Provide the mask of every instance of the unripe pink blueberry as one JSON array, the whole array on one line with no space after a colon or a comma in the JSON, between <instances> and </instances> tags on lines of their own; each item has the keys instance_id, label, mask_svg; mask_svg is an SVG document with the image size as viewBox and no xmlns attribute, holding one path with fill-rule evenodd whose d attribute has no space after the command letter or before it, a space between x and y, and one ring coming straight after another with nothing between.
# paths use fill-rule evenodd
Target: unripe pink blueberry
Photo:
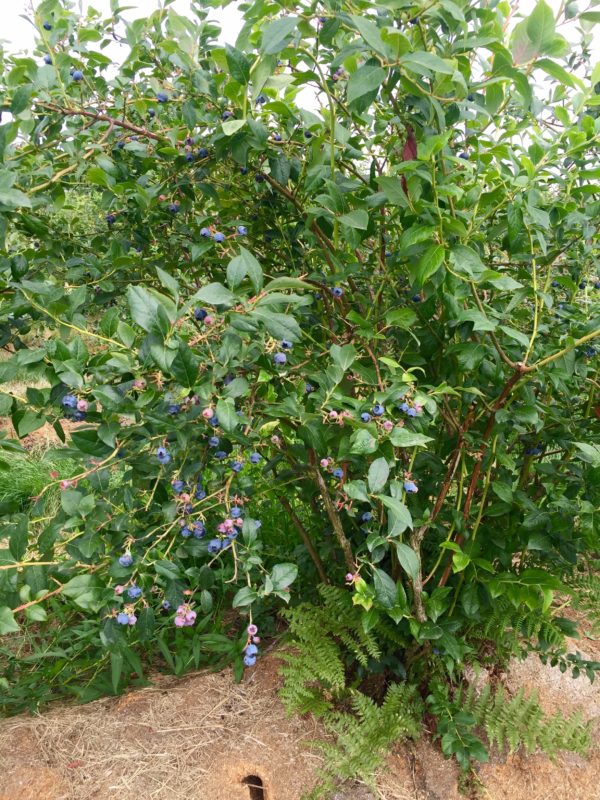
<instances>
[{"instance_id":1,"label":"unripe pink blueberry","mask_svg":"<svg viewBox=\"0 0 600 800\"><path fill-rule=\"evenodd\" d=\"M242 518L238 518L234 521L234 525L237 527L242 527L244 523L243 519Z\"/></svg>"},{"instance_id":2,"label":"unripe pink blueberry","mask_svg":"<svg viewBox=\"0 0 600 800\"><path fill-rule=\"evenodd\" d=\"M197 614L195 611L191 610L185 614L185 618L186 622L191 623L192 623L196 620Z\"/></svg>"},{"instance_id":3,"label":"unripe pink blueberry","mask_svg":"<svg viewBox=\"0 0 600 800\"><path fill-rule=\"evenodd\" d=\"M118 595L122 595L125 587L122 585L116 585L114 588L115 593Z\"/></svg>"},{"instance_id":4,"label":"unripe pink blueberry","mask_svg":"<svg viewBox=\"0 0 600 800\"><path fill-rule=\"evenodd\" d=\"M328 415L330 419L337 419L338 415L338 412L334 410L331 410Z\"/></svg>"},{"instance_id":5,"label":"unripe pink blueberry","mask_svg":"<svg viewBox=\"0 0 600 800\"><path fill-rule=\"evenodd\" d=\"M213 417L214 413L212 408L208 407L202 411L202 414L203 418L207 419L211 419Z\"/></svg>"},{"instance_id":6,"label":"unripe pink blueberry","mask_svg":"<svg viewBox=\"0 0 600 800\"><path fill-rule=\"evenodd\" d=\"M217 527L217 531L222 534L225 534L227 530L227 529L224 523L220 523Z\"/></svg>"},{"instance_id":7,"label":"unripe pink blueberry","mask_svg":"<svg viewBox=\"0 0 600 800\"><path fill-rule=\"evenodd\" d=\"M281 440L279 436L275 434L271 436L271 442L276 445L280 444Z\"/></svg>"},{"instance_id":8,"label":"unripe pink blueberry","mask_svg":"<svg viewBox=\"0 0 600 800\"><path fill-rule=\"evenodd\" d=\"M185 618L182 616L176 616L174 622L175 626L178 627L183 627L185 624Z\"/></svg>"},{"instance_id":9,"label":"unripe pink blueberry","mask_svg":"<svg viewBox=\"0 0 600 800\"><path fill-rule=\"evenodd\" d=\"M134 380L133 385L134 388L142 390L146 387L146 382L145 380L140 378L141 379L138 379Z\"/></svg>"},{"instance_id":10,"label":"unripe pink blueberry","mask_svg":"<svg viewBox=\"0 0 600 800\"><path fill-rule=\"evenodd\" d=\"M131 626L135 625L137 621L137 618L135 614L131 614L129 617L129 619L128 624Z\"/></svg>"},{"instance_id":11,"label":"unripe pink blueberry","mask_svg":"<svg viewBox=\"0 0 600 800\"><path fill-rule=\"evenodd\" d=\"M329 462L330 463L328 458L324 458L320 460L320 465L322 468L326 468L329 466Z\"/></svg>"},{"instance_id":12,"label":"unripe pink blueberry","mask_svg":"<svg viewBox=\"0 0 600 800\"><path fill-rule=\"evenodd\" d=\"M77 410L81 411L82 412L87 412L89 407L89 405L88 401L84 399L80 399L77 403Z\"/></svg>"},{"instance_id":13,"label":"unripe pink blueberry","mask_svg":"<svg viewBox=\"0 0 600 800\"><path fill-rule=\"evenodd\" d=\"M252 642L256 644L259 644L261 641L261 637L257 636L253 636L252 638Z\"/></svg>"},{"instance_id":14,"label":"unripe pink blueberry","mask_svg":"<svg viewBox=\"0 0 600 800\"><path fill-rule=\"evenodd\" d=\"M69 480L63 480L60 482L60 486L61 490L65 490L69 488L70 488L72 482Z\"/></svg>"},{"instance_id":15,"label":"unripe pink blueberry","mask_svg":"<svg viewBox=\"0 0 600 800\"><path fill-rule=\"evenodd\" d=\"M211 315L207 315L204 320L204 324L207 325L212 325L214 322L215 321L213 316Z\"/></svg>"},{"instance_id":16,"label":"unripe pink blueberry","mask_svg":"<svg viewBox=\"0 0 600 800\"><path fill-rule=\"evenodd\" d=\"M383 429L388 432L392 430L394 426L393 422L389 420L387 420L383 422Z\"/></svg>"},{"instance_id":17,"label":"unripe pink blueberry","mask_svg":"<svg viewBox=\"0 0 600 800\"><path fill-rule=\"evenodd\" d=\"M187 606L185 605L180 605L177 609L177 614L179 615L183 615L185 614L187 610Z\"/></svg>"},{"instance_id":18,"label":"unripe pink blueberry","mask_svg":"<svg viewBox=\"0 0 600 800\"><path fill-rule=\"evenodd\" d=\"M258 629L256 625L255 624L252 624L248 625L247 630L248 635L253 636L257 634L258 633Z\"/></svg>"}]
</instances>

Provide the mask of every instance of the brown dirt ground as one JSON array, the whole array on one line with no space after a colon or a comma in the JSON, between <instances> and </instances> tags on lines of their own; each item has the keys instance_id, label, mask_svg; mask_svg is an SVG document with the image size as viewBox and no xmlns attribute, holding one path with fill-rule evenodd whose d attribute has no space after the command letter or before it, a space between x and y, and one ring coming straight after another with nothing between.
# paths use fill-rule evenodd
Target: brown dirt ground
<instances>
[{"instance_id":1,"label":"brown dirt ground","mask_svg":"<svg viewBox=\"0 0 600 800\"><path fill-rule=\"evenodd\" d=\"M242 780L250 775L259 776L265 789L262 800L297 800L316 783L321 757L309 742L324 735L314 719L288 718L277 696L279 663L275 654L269 654L235 686L230 671L194 674L178 680L158 676L153 686L84 706L56 708L39 717L21 716L0 722L0 800L139 800L256 800ZM586 760L568 753L552 761L542 755L501 757L498 753L479 772L483 800L550 800L574 796L600 800L600 749L594 750ZM460 800L457 769L425 738L418 742L397 746L377 779L380 800ZM565 675L533 658L512 664L504 680L509 690L537 690L544 708L566 712L579 708L600 727L600 685ZM333 800L373 800L373 793L358 785L336 793ZM587 657L600 659L600 642L591 638L572 643Z\"/></svg>"}]
</instances>

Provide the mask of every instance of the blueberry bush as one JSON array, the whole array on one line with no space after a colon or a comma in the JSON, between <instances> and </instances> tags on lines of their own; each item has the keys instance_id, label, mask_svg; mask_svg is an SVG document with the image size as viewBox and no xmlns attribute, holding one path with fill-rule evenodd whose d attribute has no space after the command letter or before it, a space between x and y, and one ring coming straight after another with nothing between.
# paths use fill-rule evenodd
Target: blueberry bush
<instances>
[{"instance_id":1,"label":"blueberry bush","mask_svg":"<svg viewBox=\"0 0 600 800\"><path fill-rule=\"evenodd\" d=\"M562 668L594 677L595 663L565 657L564 638L574 627L561 613L586 575L593 579L600 534L599 221L600 69L588 52L600 11L568 0L557 13L540 0L527 18L514 19L508 2L373 0L271 3L249 0L235 46L218 44L219 27L207 14L221 3L194 3L189 18L174 13L169 3L146 18L126 21L116 0L108 20L67 0L42 0L32 18L38 37L33 56L2 53L0 149L1 412L15 431L0 438L1 468L9 472L26 436L49 424L64 444L70 477L49 470L47 484L29 503L3 505L0 559L0 623L4 711L13 712L74 692L83 701L142 679L153 664L175 671L232 660L237 675L260 661L260 636L274 633L278 608L304 600L319 605L318 585L344 586L363 634L386 629L381 657L396 676L422 688L437 682L429 713L435 716L468 662L490 662L511 651L533 649ZM444 752L461 748L460 730L445 720ZM16 374L39 382L20 393L11 388Z\"/></svg>"}]
</instances>

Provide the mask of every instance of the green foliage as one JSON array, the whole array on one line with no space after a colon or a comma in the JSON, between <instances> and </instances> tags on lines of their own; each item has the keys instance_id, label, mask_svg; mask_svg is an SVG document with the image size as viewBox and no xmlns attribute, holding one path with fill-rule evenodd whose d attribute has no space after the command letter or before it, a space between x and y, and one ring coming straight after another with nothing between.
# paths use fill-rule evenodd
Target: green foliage
<instances>
[{"instance_id":1,"label":"green foliage","mask_svg":"<svg viewBox=\"0 0 600 800\"><path fill-rule=\"evenodd\" d=\"M122 690L132 672L143 676L150 653L177 674L226 654L240 677L256 621L267 633L279 606L315 597L318 583L347 584L353 604L342 605L332 644L319 644L318 677L333 695L399 651L401 668L422 686L459 680L466 660L532 649L559 665L593 674L593 664L567 658L557 604L599 547L600 449L597 346L600 335L598 66L589 61L594 12L570 3L555 12L542 0L516 25L508 4L455 3L382 5L366 0L345 4L243 5L245 23L235 43L223 48L202 4L184 18L169 4L138 20L124 19L116 2L109 18L82 14L71 0L41 0L31 17L39 36L32 56L1 52L0 209L0 413L11 420L17 438L0 437L2 464L22 457L19 441L49 423L60 437L73 470L49 479L32 500L6 507L0 539L0 633L7 636L8 696L23 702L23 679L11 643L38 637L47 651L44 678L60 694L63 629L81 630L82 685ZM298 707L320 706L320 693L302 679ZM567 13L580 38L570 44L560 35ZM97 660L100 680L86 671ZM49 694L38 686L30 703Z\"/></svg>"}]
</instances>

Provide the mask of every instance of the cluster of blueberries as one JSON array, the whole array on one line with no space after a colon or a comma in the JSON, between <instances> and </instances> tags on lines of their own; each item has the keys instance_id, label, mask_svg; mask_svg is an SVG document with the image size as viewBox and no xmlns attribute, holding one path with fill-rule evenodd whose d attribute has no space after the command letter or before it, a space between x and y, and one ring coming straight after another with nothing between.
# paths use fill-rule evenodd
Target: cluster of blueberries
<instances>
[{"instance_id":1,"label":"cluster of blueberries","mask_svg":"<svg viewBox=\"0 0 600 800\"><path fill-rule=\"evenodd\" d=\"M193 626L197 617L197 613L192 609L188 603L185 603L177 607L176 615L174 619L174 623L176 627Z\"/></svg>"},{"instance_id":2,"label":"cluster of blueberries","mask_svg":"<svg viewBox=\"0 0 600 800\"><path fill-rule=\"evenodd\" d=\"M75 395L67 394L62 399L61 404L64 410L64 415L66 419L71 419L75 421L82 421L86 419L89 404L87 400L83 399L78 399Z\"/></svg>"},{"instance_id":3,"label":"cluster of blueberries","mask_svg":"<svg viewBox=\"0 0 600 800\"><path fill-rule=\"evenodd\" d=\"M291 341L284 339L282 339L280 343L281 350L274 354L273 359L276 366L282 366L286 364L287 360L287 355L285 351L290 351L293 345Z\"/></svg>"},{"instance_id":4,"label":"cluster of blueberries","mask_svg":"<svg viewBox=\"0 0 600 800\"><path fill-rule=\"evenodd\" d=\"M224 233L217 231L213 232L207 227L202 227L200 231L200 235L204 238L210 238L217 243L221 243L225 241L226 237ZM248 233L246 226L240 225L236 227L236 234L240 236L244 236Z\"/></svg>"},{"instance_id":5,"label":"cluster of blueberries","mask_svg":"<svg viewBox=\"0 0 600 800\"><path fill-rule=\"evenodd\" d=\"M248 640L246 645L243 650L244 654L243 662L245 666L250 667L255 665L258 654L258 648L257 646L260 642L260 638L258 635L258 629L256 625L250 624L247 628Z\"/></svg>"}]
</instances>

